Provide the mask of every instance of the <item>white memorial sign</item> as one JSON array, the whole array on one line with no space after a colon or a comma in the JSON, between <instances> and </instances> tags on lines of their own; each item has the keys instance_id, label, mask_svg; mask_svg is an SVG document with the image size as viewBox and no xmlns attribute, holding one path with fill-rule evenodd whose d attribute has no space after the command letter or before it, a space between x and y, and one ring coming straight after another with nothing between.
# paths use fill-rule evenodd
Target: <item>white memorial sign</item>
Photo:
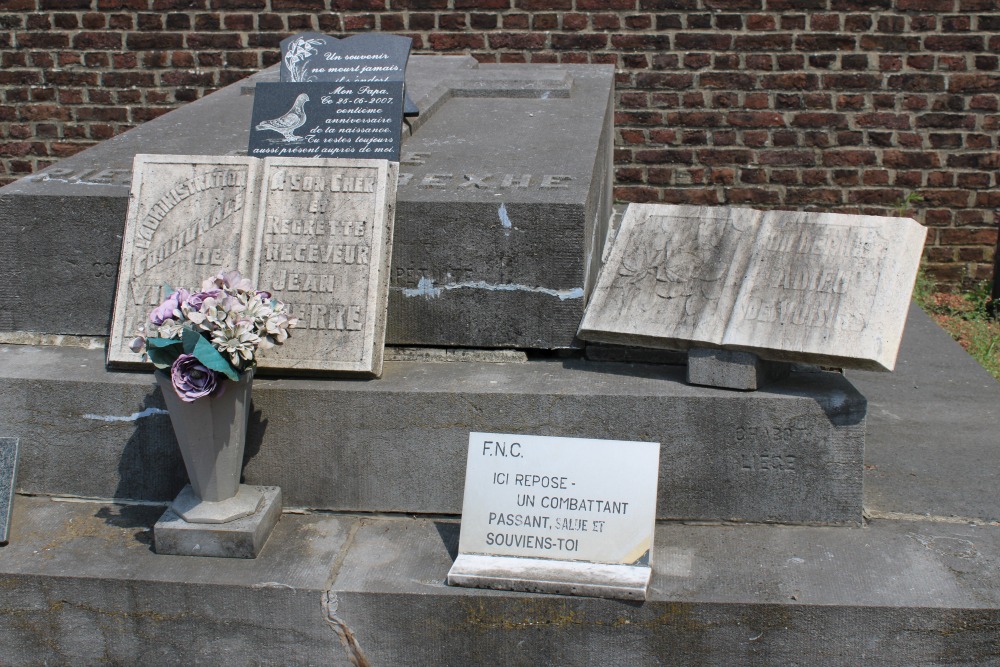
<instances>
[{"instance_id":1,"label":"white memorial sign","mask_svg":"<svg viewBox=\"0 0 1000 667\"><path fill-rule=\"evenodd\" d=\"M658 443L500 434L470 433L459 555L448 576L449 584L515 590L644 599L650 575L649 556L652 551L660 449Z\"/></svg>"}]
</instances>

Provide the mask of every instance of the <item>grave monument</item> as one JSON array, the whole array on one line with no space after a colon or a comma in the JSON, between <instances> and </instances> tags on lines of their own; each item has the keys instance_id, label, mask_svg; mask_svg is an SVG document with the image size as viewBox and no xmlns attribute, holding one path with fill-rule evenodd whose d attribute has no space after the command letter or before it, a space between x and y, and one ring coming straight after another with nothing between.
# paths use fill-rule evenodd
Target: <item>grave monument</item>
<instances>
[{"instance_id":1,"label":"grave monument","mask_svg":"<svg viewBox=\"0 0 1000 667\"><path fill-rule=\"evenodd\" d=\"M795 370L755 392L687 385L684 367L631 361L593 361L576 335L589 295L596 294L611 207L612 68L570 65L479 65L469 57L412 57L405 87L420 110L401 148L386 334L389 347L381 379L263 376L256 382L243 481L281 487L287 512L256 560L238 563L157 555L148 546L150 528L185 480L163 402L149 374L107 368L104 358L135 154L245 156L256 84L278 81L277 70L265 71L0 190L0 432L21 443L11 543L0 550L0 578L6 590L0 623L9 662L190 661L364 664L646 664L667 660L746 663L762 659L842 664L864 654L891 664L931 663L956 654L987 663L993 656L999 589L989 556L1000 542L992 522L1000 515L981 464L993 450L975 416L948 404L962 419L963 439L954 440L955 416L929 413L943 402L922 370L941 344L913 312L917 335L889 382L858 371L877 409L840 372ZM650 594L643 604L448 587L443 582L459 553L459 523L471 431L660 443ZM462 363L392 360L392 345L466 348ZM962 407L999 396L995 389L959 384ZM943 354L949 371L978 382L958 358ZM500 364L471 349L519 350ZM948 459L936 455L938 440L951 443ZM36 290L41 274L61 290ZM865 471L866 423L873 461Z\"/></svg>"}]
</instances>

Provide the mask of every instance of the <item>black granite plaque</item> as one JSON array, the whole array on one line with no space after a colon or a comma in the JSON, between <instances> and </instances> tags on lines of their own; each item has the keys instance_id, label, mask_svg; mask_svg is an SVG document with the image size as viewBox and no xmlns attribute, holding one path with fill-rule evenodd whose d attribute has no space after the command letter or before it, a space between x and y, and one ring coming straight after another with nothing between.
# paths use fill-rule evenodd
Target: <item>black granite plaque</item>
<instances>
[{"instance_id":1,"label":"black granite plaque","mask_svg":"<svg viewBox=\"0 0 1000 667\"><path fill-rule=\"evenodd\" d=\"M280 82L379 82L404 81L406 67L412 42L410 38L396 35L373 33L362 34L340 39L317 33L301 33L287 38L281 42L282 57L280 71ZM418 115L418 109L409 98L405 96L405 115Z\"/></svg>"},{"instance_id":2,"label":"black granite plaque","mask_svg":"<svg viewBox=\"0 0 1000 667\"><path fill-rule=\"evenodd\" d=\"M15 484L17 472L18 456L18 438L0 438L0 544L6 544L8 541L10 521L12 513Z\"/></svg>"},{"instance_id":3,"label":"black granite plaque","mask_svg":"<svg viewBox=\"0 0 1000 667\"><path fill-rule=\"evenodd\" d=\"M249 143L249 155L259 157L277 156L382 159L399 162L403 83L399 81L367 82L354 82L259 83L256 88Z\"/></svg>"}]
</instances>

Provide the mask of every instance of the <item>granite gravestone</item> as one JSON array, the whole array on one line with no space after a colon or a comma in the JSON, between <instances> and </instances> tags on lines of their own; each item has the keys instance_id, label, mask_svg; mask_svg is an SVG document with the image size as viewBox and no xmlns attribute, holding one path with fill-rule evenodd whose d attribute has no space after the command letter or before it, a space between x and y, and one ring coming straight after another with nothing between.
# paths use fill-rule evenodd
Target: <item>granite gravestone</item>
<instances>
[{"instance_id":1,"label":"granite gravestone","mask_svg":"<svg viewBox=\"0 0 1000 667\"><path fill-rule=\"evenodd\" d=\"M902 218L724 208L633 204L629 207L579 329L581 339L674 349L709 347L752 352L766 359L878 370L893 369L926 232L916 221Z\"/></svg>"},{"instance_id":2,"label":"granite gravestone","mask_svg":"<svg viewBox=\"0 0 1000 667\"><path fill-rule=\"evenodd\" d=\"M19 456L19 442L17 438L0 438L0 544L6 544L9 540L10 525L13 509L13 504Z\"/></svg>"},{"instance_id":3,"label":"granite gravestone","mask_svg":"<svg viewBox=\"0 0 1000 667\"><path fill-rule=\"evenodd\" d=\"M136 157L135 182L126 227L108 361L113 366L147 366L144 358L127 347L152 309L164 297L165 286L197 288L206 277L236 267L259 287L290 303L293 316L302 314L302 326L278 349L261 353L258 368L313 372L339 371L380 376L385 324L385 310L397 166L384 160L352 160L192 156L141 156Z\"/></svg>"},{"instance_id":4,"label":"granite gravestone","mask_svg":"<svg viewBox=\"0 0 1000 667\"><path fill-rule=\"evenodd\" d=\"M448 582L454 585L644 600L650 576L649 555L652 550L660 450L659 443L480 433L470 433L458 558L449 572Z\"/></svg>"},{"instance_id":5,"label":"granite gravestone","mask_svg":"<svg viewBox=\"0 0 1000 667\"><path fill-rule=\"evenodd\" d=\"M343 82L404 82L407 63L412 43L410 38L397 35L370 33L356 35L340 39L317 33L301 33L282 40L281 45L280 81L302 83L316 81ZM419 111L415 104L405 95L405 115L417 115Z\"/></svg>"},{"instance_id":6,"label":"granite gravestone","mask_svg":"<svg viewBox=\"0 0 1000 667\"><path fill-rule=\"evenodd\" d=\"M259 83L255 93L248 154L258 157L276 156L299 157L336 157L399 160L403 97L403 83L399 81L373 83L348 82L344 83Z\"/></svg>"}]
</instances>

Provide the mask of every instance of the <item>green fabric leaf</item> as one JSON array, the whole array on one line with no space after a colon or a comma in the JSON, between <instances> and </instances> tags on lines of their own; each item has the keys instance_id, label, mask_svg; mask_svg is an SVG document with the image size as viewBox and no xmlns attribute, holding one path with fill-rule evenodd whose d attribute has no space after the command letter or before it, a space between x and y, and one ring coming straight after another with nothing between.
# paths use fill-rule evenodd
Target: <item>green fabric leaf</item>
<instances>
[{"instance_id":1,"label":"green fabric leaf","mask_svg":"<svg viewBox=\"0 0 1000 667\"><path fill-rule=\"evenodd\" d=\"M239 375L226 358L202 335L189 327L185 327L182 334L182 340L185 353L194 355L202 365L211 370L223 373L228 378L235 381L239 379Z\"/></svg>"},{"instance_id":2,"label":"green fabric leaf","mask_svg":"<svg viewBox=\"0 0 1000 667\"><path fill-rule=\"evenodd\" d=\"M169 338L150 338L146 340L146 352L150 360L157 368L162 369L169 368L182 352L182 345L180 340Z\"/></svg>"}]
</instances>

